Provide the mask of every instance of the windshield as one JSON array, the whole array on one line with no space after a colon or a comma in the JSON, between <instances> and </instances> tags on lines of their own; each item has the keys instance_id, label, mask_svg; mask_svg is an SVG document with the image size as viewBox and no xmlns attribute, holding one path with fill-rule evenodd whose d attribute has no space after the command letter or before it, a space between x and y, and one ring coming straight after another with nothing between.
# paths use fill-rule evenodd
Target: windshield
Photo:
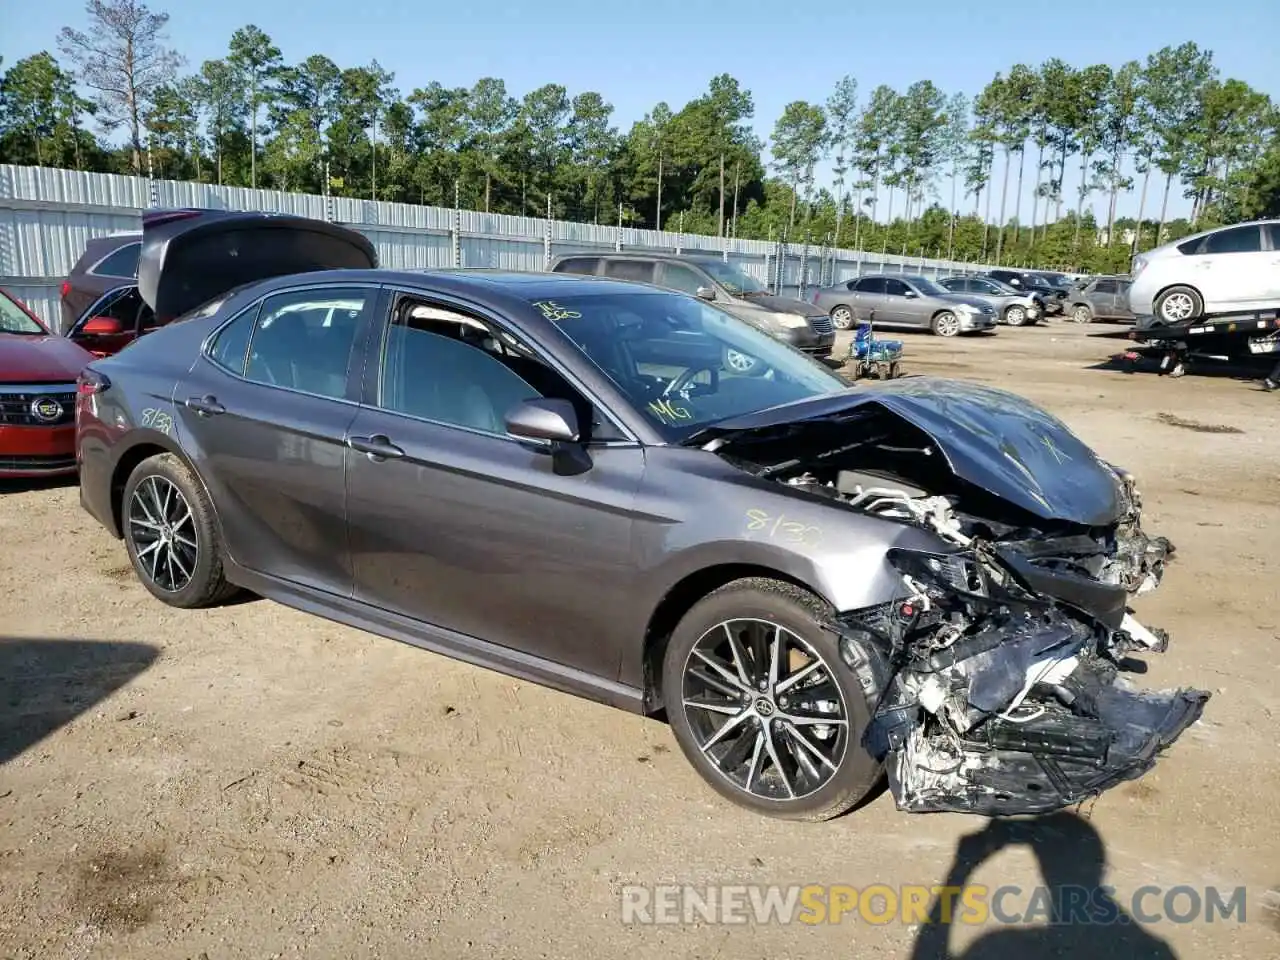
<instances>
[{"instance_id":1,"label":"windshield","mask_svg":"<svg viewBox=\"0 0 1280 960\"><path fill-rule=\"evenodd\" d=\"M923 277L915 276L901 278L917 289L917 291L923 295L931 296L948 295L952 292L933 281Z\"/></svg>"},{"instance_id":2,"label":"windshield","mask_svg":"<svg viewBox=\"0 0 1280 960\"><path fill-rule=\"evenodd\" d=\"M698 261L698 266L708 273L730 293L736 295L759 293L768 293L767 289L762 283L736 267L722 261L708 261Z\"/></svg>"},{"instance_id":3,"label":"windshield","mask_svg":"<svg viewBox=\"0 0 1280 960\"><path fill-rule=\"evenodd\" d=\"M706 302L682 294L659 292L629 292L564 297L533 304L582 350L668 442L678 442L717 421L793 401L848 389L848 383L826 366Z\"/></svg>"},{"instance_id":4,"label":"windshield","mask_svg":"<svg viewBox=\"0 0 1280 960\"><path fill-rule=\"evenodd\" d=\"M0 292L0 333L42 336L47 335L47 331L38 323L34 320L6 294Z\"/></svg>"}]
</instances>

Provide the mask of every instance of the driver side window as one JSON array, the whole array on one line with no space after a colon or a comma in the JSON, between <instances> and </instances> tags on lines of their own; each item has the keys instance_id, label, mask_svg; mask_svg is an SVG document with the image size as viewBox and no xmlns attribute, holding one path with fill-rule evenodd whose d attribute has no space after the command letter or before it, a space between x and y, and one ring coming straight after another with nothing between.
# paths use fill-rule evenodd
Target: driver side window
<instances>
[{"instance_id":1,"label":"driver side window","mask_svg":"<svg viewBox=\"0 0 1280 960\"><path fill-rule=\"evenodd\" d=\"M701 287L711 287L710 282L701 277L693 270L683 265L668 263L664 263L662 267L662 285L694 296Z\"/></svg>"},{"instance_id":2,"label":"driver side window","mask_svg":"<svg viewBox=\"0 0 1280 960\"><path fill-rule=\"evenodd\" d=\"M555 371L545 364L521 339L489 322L447 306L406 294L397 300L385 333L376 405L382 409L441 424L506 437L506 416L514 406L527 400L545 397L569 400L575 407L581 424L590 424L589 439L603 440L620 438L612 424Z\"/></svg>"},{"instance_id":3,"label":"driver side window","mask_svg":"<svg viewBox=\"0 0 1280 960\"><path fill-rule=\"evenodd\" d=\"M885 282L885 291L888 295L901 297L906 295L910 288L903 281L895 279L887 279Z\"/></svg>"}]
</instances>

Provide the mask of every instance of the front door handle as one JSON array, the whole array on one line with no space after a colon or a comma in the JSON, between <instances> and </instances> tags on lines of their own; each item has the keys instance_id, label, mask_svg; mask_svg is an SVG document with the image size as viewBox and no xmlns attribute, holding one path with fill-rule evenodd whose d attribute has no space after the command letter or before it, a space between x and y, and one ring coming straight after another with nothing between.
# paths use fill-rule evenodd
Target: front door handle
<instances>
[{"instance_id":1,"label":"front door handle","mask_svg":"<svg viewBox=\"0 0 1280 960\"><path fill-rule=\"evenodd\" d=\"M376 434L368 437L356 436L348 438L347 445L352 449L366 454L372 462L380 462L386 459L396 459L404 456L404 450L391 442L386 435Z\"/></svg>"},{"instance_id":2,"label":"front door handle","mask_svg":"<svg viewBox=\"0 0 1280 960\"><path fill-rule=\"evenodd\" d=\"M185 402L186 407L201 416L207 416L225 413L225 407L217 401L215 396L207 395L203 397L190 397Z\"/></svg>"}]
</instances>

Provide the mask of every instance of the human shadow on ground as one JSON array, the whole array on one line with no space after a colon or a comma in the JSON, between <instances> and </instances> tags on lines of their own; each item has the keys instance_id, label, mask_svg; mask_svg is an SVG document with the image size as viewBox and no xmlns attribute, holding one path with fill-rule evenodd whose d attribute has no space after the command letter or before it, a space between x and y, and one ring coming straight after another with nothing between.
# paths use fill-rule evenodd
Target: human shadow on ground
<instances>
[{"instance_id":1,"label":"human shadow on ground","mask_svg":"<svg viewBox=\"0 0 1280 960\"><path fill-rule=\"evenodd\" d=\"M12 759L102 701L146 670L157 659L159 649L144 643L0 636L0 766Z\"/></svg>"},{"instance_id":2,"label":"human shadow on ground","mask_svg":"<svg viewBox=\"0 0 1280 960\"><path fill-rule=\"evenodd\" d=\"M984 933L960 953L951 952L949 942L951 929L941 897L936 897L913 946L912 960L1030 960L1034 958L1087 958L1097 960L1175 960L1176 954L1166 942L1139 924L1103 889L1106 860L1105 844L1093 825L1075 814L1065 811L1028 820L992 819L984 829L961 838L943 887L963 888L983 862L1008 846L1029 845L1037 860L1048 895L1048 922L1038 926L1011 926ZM1020 896L1010 896L1005 910L1011 913L1026 909L1033 902L1031 890L1023 890ZM1082 905L1079 898L1087 892L1088 900ZM1085 912L1093 922L1081 918Z\"/></svg>"}]
</instances>

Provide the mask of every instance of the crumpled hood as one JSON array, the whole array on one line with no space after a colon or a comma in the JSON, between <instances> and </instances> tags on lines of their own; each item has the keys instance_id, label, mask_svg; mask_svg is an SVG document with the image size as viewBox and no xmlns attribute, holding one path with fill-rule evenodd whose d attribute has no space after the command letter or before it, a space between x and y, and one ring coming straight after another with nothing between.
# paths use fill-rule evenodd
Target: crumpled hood
<instances>
[{"instance_id":1,"label":"crumpled hood","mask_svg":"<svg viewBox=\"0 0 1280 960\"><path fill-rule=\"evenodd\" d=\"M878 406L928 434L956 476L1044 519L1104 527L1118 521L1128 506L1116 473L1055 417L1021 397L1001 390L966 382L928 377L896 379L876 388L856 387L769 408L716 423L695 435L699 443L723 437L722 452L741 441L767 442L779 462L789 457L788 446L802 446L797 435L810 426L825 428L835 450L843 439L841 421L848 419L848 443L857 439L859 413Z\"/></svg>"},{"instance_id":2,"label":"crumpled hood","mask_svg":"<svg viewBox=\"0 0 1280 960\"><path fill-rule=\"evenodd\" d=\"M0 334L0 382L19 383L42 383L64 381L74 381L85 365L95 358L73 341L56 335L34 336L11 334Z\"/></svg>"}]
</instances>

